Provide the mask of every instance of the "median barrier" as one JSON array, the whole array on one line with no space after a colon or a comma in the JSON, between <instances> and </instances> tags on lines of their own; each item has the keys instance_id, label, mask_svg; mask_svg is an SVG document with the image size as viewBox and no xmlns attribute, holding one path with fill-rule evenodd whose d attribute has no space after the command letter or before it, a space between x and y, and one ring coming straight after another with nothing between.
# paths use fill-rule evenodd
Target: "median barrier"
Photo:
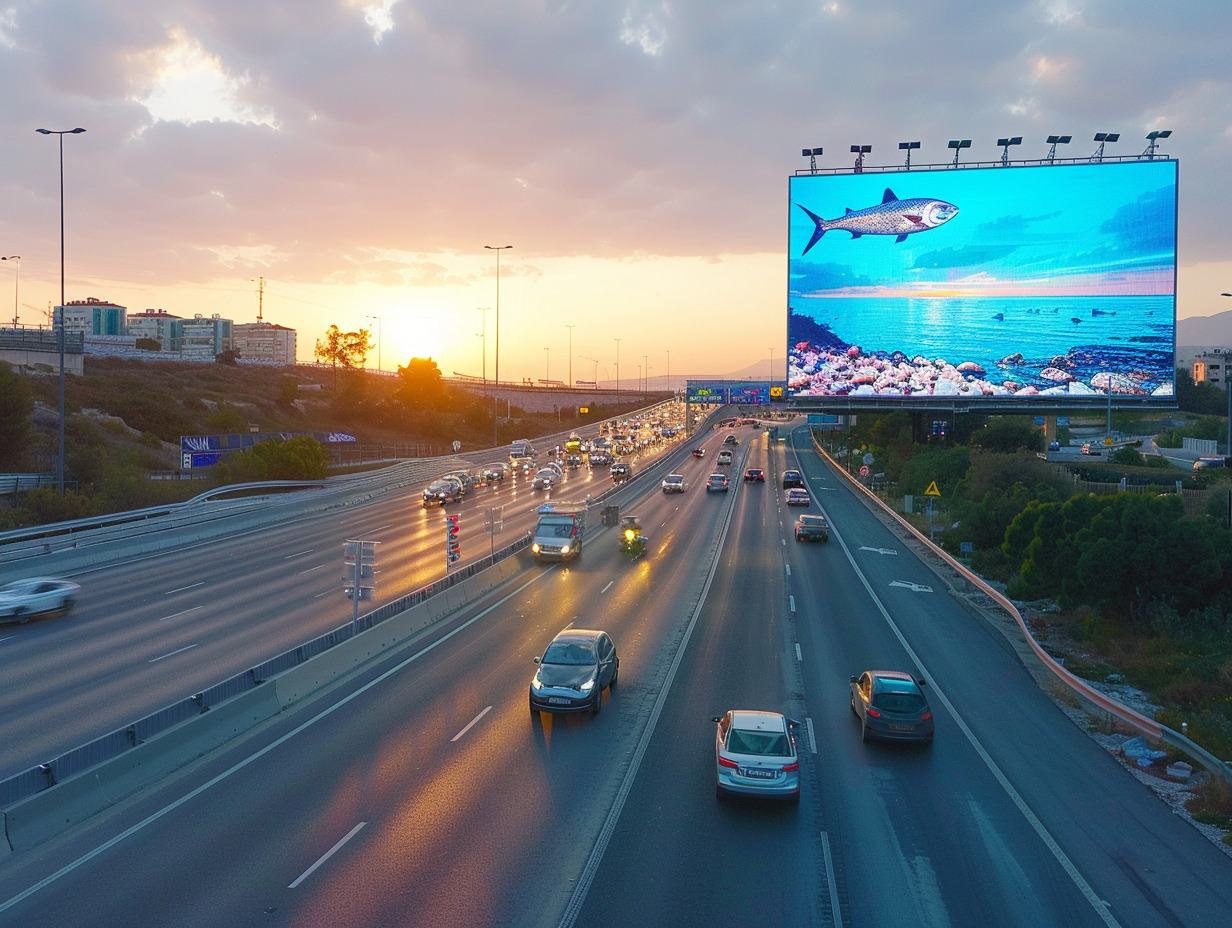
<instances>
[{"instance_id":1,"label":"median barrier","mask_svg":"<svg viewBox=\"0 0 1232 928\"><path fill-rule=\"evenodd\" d=\"M532 566L524 556L514 555L426 600L341 643L272 679L280 706L284 709L343 677L384 652L399 647L416 634L477 600L508 580Z\"/></svg>"},{"instance_id":2,"label":"median barrier","mask_svg":"<svg viewBox=\"0 0 1232 928\"><path fill-rule=\"evenodd\" d=\"M5 839L0 842L0 862L10 854L26 851L118 803L335 682L383 653L405 645L413 636L534 566L526 554L514 554L408 609L284 671L240 695L234 696L126 751L10 805L0 813Z\"/></svg>"},{"instance_id":3,"label":"median barrier","mask_svg":"<svg viewBox=\"0 0 1232 928\"><path fill-rule=\"evenodd\" d=\"M233 698L107 761L12 805L2 812L6 842L0 842L0 851L18 853L29 850L46 840L125 800L145 787L226 743L249 729L277 715L281 710L275 688L265 685Z\"/></svg>"}]
</instances>

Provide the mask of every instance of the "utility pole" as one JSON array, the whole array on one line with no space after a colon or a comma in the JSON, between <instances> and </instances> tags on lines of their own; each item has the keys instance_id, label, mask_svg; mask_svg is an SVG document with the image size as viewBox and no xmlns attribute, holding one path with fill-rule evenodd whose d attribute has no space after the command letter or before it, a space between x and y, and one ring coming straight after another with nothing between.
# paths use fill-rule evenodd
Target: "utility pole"
<instances>
[{"instance_id":1,"label":"utility pole","mask_svg":"<svg viewBox=\"0 0 1232 928\"><path fill-rule=\"evenodd\" d=\"M263 276L258 278L249 280L254 280L259 283L259 289L258 312L257 323L261 324L263 320L263 292L264 280Z\"/></svg>"}]
</instances>

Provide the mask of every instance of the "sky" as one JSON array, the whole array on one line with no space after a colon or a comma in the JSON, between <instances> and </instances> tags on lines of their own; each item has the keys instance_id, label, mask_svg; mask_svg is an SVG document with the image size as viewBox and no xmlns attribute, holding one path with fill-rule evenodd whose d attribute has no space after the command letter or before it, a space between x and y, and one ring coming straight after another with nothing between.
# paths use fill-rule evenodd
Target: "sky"
<instances>
[{"instance_id":1,"label":"sky","mask_svg":"<svg viewBox=\"0 0 1232 928\"><path fill-rule=\"evenodd\" d=\"M912 165L949 162L949 139L972 139L962 161L996 162L999 136L1023 136L1012 158L1043 159L1048 134L1073 135L1056 157L1089 158L1095 132L1120 132L1105 157L1140 155L1151 130L1172 130L1158 153L1179 160L1178 317L1209 316L1232 307L1232 224L1228 220L1232 182L1232 3L1216 0L1163 4L1141 0L851 0L844 2L677 0L294 0L0 0L0 257L22 256L0 263L0 321L39 326L60 298L59 141L34 129L87 129L63 138L64 297L247 322L263 319L297 329L302 362L331 325L374 334L369 365L391 370L415 357L431 357L445 375L495 376L498 292L500 379L635 379L785 370L789 176L810 166L801 149L822 147L818 169L850 169L852 144L871 145L866 166L900 164L899 141L920 141Z\"/></svg>"}]
</instances>

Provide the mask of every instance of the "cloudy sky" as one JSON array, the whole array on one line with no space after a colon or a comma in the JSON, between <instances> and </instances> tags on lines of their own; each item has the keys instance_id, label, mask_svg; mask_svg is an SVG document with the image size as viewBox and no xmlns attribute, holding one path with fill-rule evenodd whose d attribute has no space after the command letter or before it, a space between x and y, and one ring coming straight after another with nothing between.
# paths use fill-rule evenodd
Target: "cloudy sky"
<instances>
[{"instance_id":1,"label":"cloudy sky","mask_svg":"<svg viewBox=\"0 0 1232 928\"><path fill-rule=\"evenodd\" d=\"M995 161L998 136L1023 136L1014 158L1043 159L1050 133L1074 136L1056 156L1088 158L1096 131L1122 133L1107 156L1139 156L1149 130L1173 130L1160 152L1179 159L1179 317L1232 311L1232 229L1232 5L1226 1L818 0L285 0L0 0L0 152L0 256L22 256L0 264L0 319L36 326L60 298L58 140L33 130L86 128L64 138L66 297L255 321L262 277L264 319L298 329L301 361L330 325L378 333L383 368L431 355L445 373L494 374L497 245L513 245L500 255L500 377L607 379L622 379L784 368L789 175L808 166L802 147L824 147L818 168L851 167L850 145L871 144L868 166L900 163L899 141L920 140L912 165L949 161L948 139L972 139L963 161Z\"/></svg>"}]
</instances>

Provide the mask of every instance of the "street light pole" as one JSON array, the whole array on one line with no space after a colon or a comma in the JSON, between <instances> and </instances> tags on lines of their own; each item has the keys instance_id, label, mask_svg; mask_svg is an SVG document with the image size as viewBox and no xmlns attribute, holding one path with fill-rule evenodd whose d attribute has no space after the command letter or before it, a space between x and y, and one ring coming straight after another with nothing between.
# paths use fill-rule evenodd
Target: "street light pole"
<instances>
[{"instance_id":1,"label":"street light pole","mask_svg":"<svg viewBox=\"0 0 1232 928\"><path fill-rule=\"evenodd\" d=\"M69 130L49 130L40 128L35 131L44 135L57 135L59 139L60 220L60 273L61 293L58 332L59 368L59 425L57 469L57 483L59 492L62 497L65 489L65 344L64 321L65 287L65 246L63 159L63 135L84 133L85 129L79 127Z\"/></svg>"},{"instance_id":2,"label":"street light pole","mask_svg":"<svg viewBox=\"0 0 1232 928\"><path fill-rule=\"evenodd\" d=\"M486 313L487 307L477 307L481 311L482 327L481 333L476 333L482 340L482 372L483 388L486 392Z\"/></svg>"},{"instance_id":3,"label":"street light pole","mask_svg":"<svg viewBox=\"0 0 1232 928\"><path fill-rule=\"evenodd\" d=\"M545 386L547 386L551 379L550 376L550 350L549 346L544 346L545 356Z\"/></svg>"},{"instance_id":4,"label":"street light pole","mask_svg":"<svg viewBox=\"0 0 1232 928\"><path fill-rule=\"evenodd\" d=\"M616 348L616 359L615 364L616 376L615 380L616 384L616 405L619 406L620 400L620 384L619 361L620 346L621 338L615 338Z\"/></svg>"},{"instance_id":5,"label":"street light pole","mask_svg":"<svg viewBox=\"0 0 1232 928\"><path fill-rule=\"evenodd\" d=\"M569 336L568 343L569 348L568 363L568 381L567 385L571 388L574 386L571 367L572 359L572 328L574 328L576 324L565 324L565 327L569 330L568 335Z\"/></svg>"},{"instance_id":6,"label":"street light pole","mask_svg":"<svg viewBox=\"0 0 1232 928\"><path fill-rule=\"evenodd\" d=\"M21 256L15 254L14 256L0 257L0 260L12 260L16 262L15 296L13 324L15 329L19 324L18 296L20 277L20 266Z\"/></svg>"},{"instance_id":7,"label":"street light pole","mask_svg":"<svg viewBox=\"0 0 1232 928\"><path fill-rule=\"evenodd\" d=\"M496 292L495 315L495 360L493 401L494 417L494 447L499 445L498 423L499 419L498 411L499 373L499 318L500 296L500 255L501 251L512 248L512 245L498 246L485 245L484 249L496 251Z\"/></svg>"}]
</instances>

